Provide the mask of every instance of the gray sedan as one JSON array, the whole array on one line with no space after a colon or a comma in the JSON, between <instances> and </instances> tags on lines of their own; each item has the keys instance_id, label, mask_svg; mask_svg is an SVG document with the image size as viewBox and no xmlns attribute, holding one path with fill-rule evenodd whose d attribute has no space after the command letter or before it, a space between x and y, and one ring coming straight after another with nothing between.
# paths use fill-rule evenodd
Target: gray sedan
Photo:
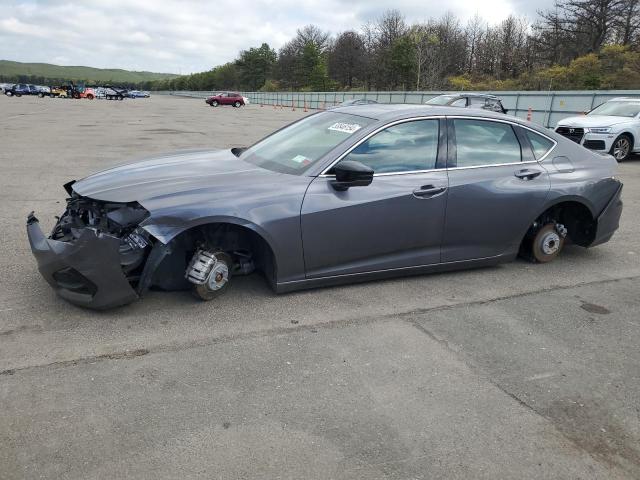
<instances>
[{"instance_id":1,"label":"gray sedan","mask_svg":"<svg viewBox=\"0 0 640 480\"><path fill-rule=\"evenodd\" d=\"M596 154L549 130L499 114L446 107L373 104L340 108L311 115L278 131L249 148L184 153L117 167L65 185L68 205L49 236L43 234L33 213L27 220L28 237L42 275L61 296L76 304L93 308L107 308L131 302L152 288L171 290L191 288L199 298L210 300L225 291L233 276L261 271L276 292L395 276L491 265L512 260L519 254L535 262L551 262L568 242L587 248L608 241L617 229L622 208L620 183L615 176L617 164L611 156Z\"/></svg>"}]
</instances>

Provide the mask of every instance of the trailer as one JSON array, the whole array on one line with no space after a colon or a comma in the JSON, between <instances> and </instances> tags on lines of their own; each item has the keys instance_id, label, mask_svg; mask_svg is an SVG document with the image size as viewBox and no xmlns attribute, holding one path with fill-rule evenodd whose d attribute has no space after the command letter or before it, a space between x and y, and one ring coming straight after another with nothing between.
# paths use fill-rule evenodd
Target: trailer
<instances>
[{"instance_id":1,"label":"trailer","mask_svg":"<svg viewBox=\"0 0 640 480\"><path fill-rule=\"evenodd\" d=\"M105 98L108 100L122 100L127 97L128 91L127 89L123 89L119 87L105 86L104 89Z\"/></svg>"}]
</instances>

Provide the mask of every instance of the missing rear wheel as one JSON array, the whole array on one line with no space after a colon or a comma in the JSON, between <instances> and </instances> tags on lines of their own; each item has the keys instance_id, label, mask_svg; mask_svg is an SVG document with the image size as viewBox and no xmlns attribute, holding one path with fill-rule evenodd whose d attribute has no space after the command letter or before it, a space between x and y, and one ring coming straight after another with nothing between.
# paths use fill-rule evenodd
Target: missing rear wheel
<instances>
[{"instance_id":1,"label":"missing rear wheel","mask_svg":"<svg viewBox=\"0 0 640 480\"><path fill-rule=\"evenodd\" d=\"M560 253L564 245L564 236L555 223L549 223L540 228L533 238L531 246L531 252L534 261L541 263L547 263L555 259Z\"/></svg>"}]
</instances>

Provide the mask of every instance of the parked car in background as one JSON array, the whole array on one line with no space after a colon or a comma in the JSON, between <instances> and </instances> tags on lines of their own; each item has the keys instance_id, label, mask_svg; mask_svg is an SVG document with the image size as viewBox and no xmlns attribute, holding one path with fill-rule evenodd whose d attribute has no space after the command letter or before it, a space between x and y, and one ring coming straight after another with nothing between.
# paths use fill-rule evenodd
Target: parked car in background
<instances>
[{"instance_id":1,"label":"parked car in background","mask_svg":"<svg viewBox=\"0 0 640 480\"><path fill-rule=\"evenodd\" d=\"M5 95L9 96L13 96L20 97L24 95L37 95L40 93L37 87L32 84L28 84L20 83L14 85L6 90L5 91Z\"/></svg>"},{"instance_id":2,"label":"parked car in background","mask_svg":"<svg viewBox=\"0 0 640 480\"><path fill-rule=\"evenodd\" d=\"M128 92L127 96L130 98L149 98L151 93L144 91L133 90Z\"/></svg>"},{"instance_id":3,"label":"parked car in background","mask_svg":"<svg viewBox=\"0 0 640 480\"><path fill-rule=\"evenodd\" d=\"M640 98L618 97L600 105L584 115L571 117L560 120L555 128L556 132L589 149L611 154L618 161L626 160L632 153L640 151Z\"/></svg>"},{"instance_id":4,"label":"parked car in background","mask_svg":"<svg viewBox=\"0 0 640 480\"><path fill-rule=\"evenodd\" d=\"M360 105L377 104L378 102L371 99L359 98L357 99L350 99L346 100L339 104L340 107L347 106L356 105Z\"/></svg>"},{"instance_id":5,"label":"parked car in background","mask_svg":"<svg viewBox=\"0 0 640 480\"><path fill-rule=\"evenodd\" d=\"M166 155L129 165L119 166L64 185L68 203L49 236L44 235L34 214L28 215L27 230L31 248L43 276L59 295L71 302L91 308L109 308L136 300L152 286L163 290L192 289L198 298L209 300L224 292L234 276L261 271L276 292L396 276L490 265L514 259L518 254L537 263L555 260L567 242L586 248L607 242L617 229L622 209L620 181L616 179L617 164L612 157L596 154L539 125L483 110L417 105L362 105L336 108L307 116L249 147Z\"/></svg>"},{"instance_id":6,"label":"parked car in background","mask_svg":"<svg viewBox=\"0 0 640 480\"><path fill-rule=\"evenodd\" d=\"M14 85L15 84L9 83L0 83L0 93L4 93L9 89L11 89Z\"/></svg>"},{"instance_id":7,"label":"parked car in background","mask_svg":"<svg viewBox=\"0 0 640 480\"><path fill-rule=\"evenodd\" d=\"M69 98L68 91L65 87L58 86L56 87L51 87L50 90L49 96L52 98Z\"/></svg>"},{"instance_id":8,"label":"parked car in background","mask_svg":"<svg viewBox=\"0 0 640 480\"><path fill-rule=\"evenodd\" d=\"M481 109L506 114L508 111L503 105L499 97L493 95L468 93L462 93L458 94L445 94L434 97L425 102L428 105L452 106L457 107Z\"/></svg>"},{"instance_id":9,"label":"parked car in background","mask_svg":"<svg viewBox=\"0 0 640 480\"><path fill-rule=\"evenodd\" d=\"M45 96L50 96L51 89L47 86L38 85L34 86L36 87L38 97L42 98Z\"/></svg>"},{"instance_id":10,"label":"parked car in background","mask_svg":"<svg viewBox=\"0 0 640 480\"><path fill-rule=\"evenodd\" d=\"M219 105L231 105L237 108L247 104L249 100L238 93L230 92L222 92L209 97L204 101L208 104L213 107L217 107Z\"/></svg>"},{"instance_id":11,"label":"parked car in background","mask_svg":"<svg viewBox=\"0 0 640 480\"><path fill-rule=\"evenodd\" d=\"M108 90L104 87L95 87L94 89L95 97L98 99L102 99L106 98L106 90Z\"/></svg>"}]
</instances>

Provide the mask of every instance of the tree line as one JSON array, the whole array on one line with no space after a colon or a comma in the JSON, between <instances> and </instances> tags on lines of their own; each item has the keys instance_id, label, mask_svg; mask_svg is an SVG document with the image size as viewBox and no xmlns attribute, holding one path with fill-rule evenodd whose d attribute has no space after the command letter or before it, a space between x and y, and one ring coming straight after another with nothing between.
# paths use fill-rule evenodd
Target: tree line
<instances>
[{"instance_id":1,"label":"tree line","mask_svg":"<svg viewBox=\"0 0 640 480\"><path fill-rule=\"evenodd\" d=\"M534 22L513 15L492 26L478 15L464 23L450 13L421 23L409 24L400 11L388 10L375 21L364 24L359 29L343 32L333 36L311 24L299 29L297 35L276 52L267 44L241 51L237 59L209 71L154 83L153 88L176 90L213 90L222 89L274 91L278 90L315 91L345 90L548 89L640 88L640 0L558 0L553 8L539 12Z\"/></svg>"},{"instance_id":2,"label":"tree line","mask_svg":"<svg viewBox=\"0 0 640 480\"><path fill-rule=\"evenodd\" d=\"M533 21L513 15L497 24L489 24L478 15L463 23L451 13L419 23L410 24L399 10L388 10L376 20L333 36L314 25L308 25L298 30L296 36L276 51L266 43L241 51L235 60L200 73L133 85L138 88L160 90L326 91L341 90L415 90L604 89L625 89L640 88L640 0L558 0L553 8L541 11Z\"/></svg>"}]
</instances>

